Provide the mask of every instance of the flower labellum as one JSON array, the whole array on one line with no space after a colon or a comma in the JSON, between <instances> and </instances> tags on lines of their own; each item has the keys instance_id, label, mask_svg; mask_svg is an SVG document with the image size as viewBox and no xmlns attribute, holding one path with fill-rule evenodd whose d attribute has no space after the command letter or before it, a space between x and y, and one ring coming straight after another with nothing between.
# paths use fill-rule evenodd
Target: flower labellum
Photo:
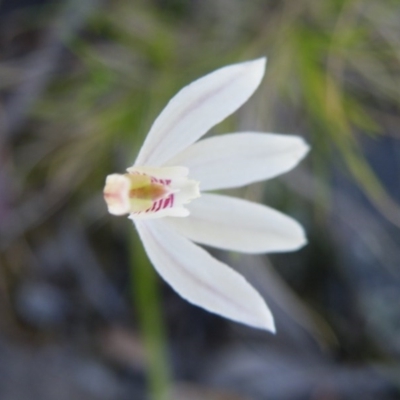
<instances>
[{"instance_id":1,"label":"flower labellum","mask_svg":"<svg viewBox=\"0 0 400 400\"><path fill-rule=\"evenodd\" d=\"M219 69L189 84L174 96L153 124L134 164L125 174L112 174L107 177L104 194L109 213L116 215L128 215L135 224L149 258L160 275L186 300L209 311L241 323L275 332L273 316L260 294L238 273L213 257L195 243L203 244L227 250L254 254L298 250L306 241L303 229L294 219L266 206L222 195L203 193L210 190L238 187L274 177L295 167L308 151L308 145L298 136L253 132L233 133L197 141L214 126L242 106L259 86L265 72L266 58L256 60L232 65Z\"/></svg>"}]
</instances>

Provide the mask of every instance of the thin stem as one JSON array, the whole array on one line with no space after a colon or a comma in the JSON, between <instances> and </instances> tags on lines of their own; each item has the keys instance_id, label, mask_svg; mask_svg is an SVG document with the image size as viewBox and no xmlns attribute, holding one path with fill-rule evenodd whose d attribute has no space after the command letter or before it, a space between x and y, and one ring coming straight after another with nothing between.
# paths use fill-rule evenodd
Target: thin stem
<instances>
[{"instance_id":1,"label":"thin stem","mask_svg":"<svg viewBox=\"0 0 400 400\"><path fill-rule=\"evenodd\" d=\"M136 306L141 331L147 356L148 382L149 398L152 400L168 400L170 389L170 374L167 357L166 335L160 305L160 299L159 288L157 284L157 277L153 267L150 263L140 242L137 237L132 238L135 244L131 253L131 290L132 298Z\"/></svg>"}]
</instances>

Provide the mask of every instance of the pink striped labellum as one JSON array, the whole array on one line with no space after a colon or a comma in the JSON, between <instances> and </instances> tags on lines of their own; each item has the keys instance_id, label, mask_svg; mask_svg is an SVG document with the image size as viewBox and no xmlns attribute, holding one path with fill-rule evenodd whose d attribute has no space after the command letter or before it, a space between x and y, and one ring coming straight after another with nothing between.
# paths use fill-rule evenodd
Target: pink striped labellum
<instances>
[{"instance_id":1,"label":"pink striped labellum","mask_svg":"<svg viewBox=\"0 0 400 400\"><path fill-rule=\"evenodd\" d=\"M128 169L126 174L112 174L107 177L104 192L104 196L110 213L116 215L121 215L130 214L132 218L139 219L157 218L169 216L180 217L185 217L189 215L189 211L183 206L192 200L200 196L199 187L199 183L187 178L188 173L188 169L184 167L165 167L161 168L141 167L133 167Z\"/></svg>"}]
</instances>

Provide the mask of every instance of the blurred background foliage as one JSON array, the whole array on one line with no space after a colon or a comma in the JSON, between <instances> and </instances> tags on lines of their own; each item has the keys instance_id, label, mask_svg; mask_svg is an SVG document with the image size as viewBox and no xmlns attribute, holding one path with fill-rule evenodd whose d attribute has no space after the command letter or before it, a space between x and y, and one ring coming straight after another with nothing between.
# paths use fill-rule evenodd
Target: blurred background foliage
<instances>
[{"instance_id":1,"label":"blurred background foliage","mask_svg":"<svg viewBox=\"0 0 400 400\"><path fill-rule=\"evenodd\" d=\"M0 2L0 398L4 400L28 399L145 399L148 372L159 366L158 376L171 379L171 399L235 399L400 399L400 269L399 109L400 103L400 2L396 0L142 0L74 1L4 0ZM313 150L300 168L276 180L232 192L236 195L269 204L299 219L308 232L309 246L296 253L256 257L213 252L241 272L263 293L277 318L278 335L274 336L238 325L194 308L179 298L152 273L129 221L108 216L101 194L106 174L122 171L131 164L151 124L168 100L183 86L220 66L268 55L267 74L259 90L244 107L213 130L216 134L241 130L256 130L303 135ZM139 325L150 315L155 332Z\"/></svg>"}]
</instances>

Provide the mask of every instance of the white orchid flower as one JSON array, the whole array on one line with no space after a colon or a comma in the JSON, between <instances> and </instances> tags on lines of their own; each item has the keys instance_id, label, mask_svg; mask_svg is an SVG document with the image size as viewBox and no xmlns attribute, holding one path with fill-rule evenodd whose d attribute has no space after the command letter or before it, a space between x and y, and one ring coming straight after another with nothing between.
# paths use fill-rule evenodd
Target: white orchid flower
<instances>
[{"instance_id":1,"label":"white orchid flower","mask_svg":"<svg viewBox=\"0 0 400 400\"><path fill-rule=\"evenodd\" d=\"M173 97L151 127L134 165L124 174L115 174L107 176L104 194L109 212L116 215L128 214L135 224L149 258L161 277L186 300L209 311L241 323L275 332L273 316L260 294L238 273L212 256L194 242L228 250L250 253L278 252L298 249L306 243L303 229L296 221L273 209L244 200L221 195L204 193L209 190L239 187L276 176L293 168L307 153L308 147L302 139L295 136L250 132L236 133L196 141L214 126L238 109L254 92L262 80L265 70L266 58L232 65L219 69L191 83Z\"/></svg>"}]
</instances>

